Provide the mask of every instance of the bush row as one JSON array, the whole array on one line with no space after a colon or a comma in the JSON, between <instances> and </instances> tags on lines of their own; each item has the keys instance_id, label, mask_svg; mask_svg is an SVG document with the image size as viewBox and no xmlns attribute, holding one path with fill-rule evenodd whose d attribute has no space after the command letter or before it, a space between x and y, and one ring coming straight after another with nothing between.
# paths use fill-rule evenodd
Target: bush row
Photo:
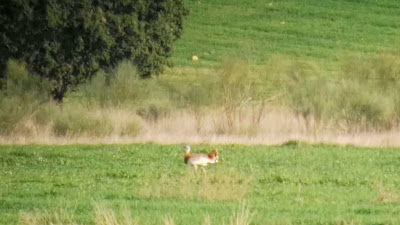
<instances>
[{"instance_id":1,"label":"bush row","mask_svg":"<svg viewBox=\"0 0 400 225\"><path fill-rule=\"evenodd\" d=\"M201 120L210 107L220 111L220 119L213 121L221 134L234 131L239 123L243 109L253 109L252 121L255 125L259 124L267 107L285 107L295 113L306 123L309 130L315 132L328 128L340 129L349 132L375 130L386 130L398 127L400 119L400 55L385 54L369 58L351 57L345 58L340 69L330 73L320 69L315 63L278 57L271 59L263 66L253 66L237 59L229 59L223 62L220 67L204 75L195 71L190 74L182 73L178 79L174 76L166 75L156 79L141 79L133 66L128 63L122 63L114 72L108 73L100 72L90 81L69 94L62 105L52 102L50 95L50 84L45 80L30 76L23 63L12 61L8 63L7 83L0 93L0 135L10 135L14 133L39 132L42 127L50 127L54 134L60 136L73 136L84 135L101 137L112 134L125 135L137 135L142 127L135 118L116 128L114 119L105 113L107 109L115 108L126 109L146 121L153 122L172 113L177 109L187 109L194 113L196 119ZM28 131L29 123L36 124L35 129Z\"/></svg>"}]
</instances>

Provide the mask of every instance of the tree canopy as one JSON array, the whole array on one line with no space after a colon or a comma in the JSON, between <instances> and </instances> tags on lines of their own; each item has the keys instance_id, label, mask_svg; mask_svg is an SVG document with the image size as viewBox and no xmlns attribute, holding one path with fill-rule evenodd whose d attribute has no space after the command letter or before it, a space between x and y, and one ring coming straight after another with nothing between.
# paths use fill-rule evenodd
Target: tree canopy
<instances>
[{"instance_id":1,"label":"tree canopy","mask_svg":"<svg viewBox=\"0 0 400 225\"><path fill-rule=\"evenodd\" d=\"M170 65L168 58L172 55L173 43L183 34L183 20L188 11L183 4L183 0L8 0L0 2L0 78L5 80L5 65L9 59L23 60L32 74L49 79L53 87L52 93L55 100L62 101L67 90L89 79L100 69L107 71L113 68L122 60L129 60L136 65L141 76L146 77L161 72L164 65Z\"/></svg>"}]
</instances>

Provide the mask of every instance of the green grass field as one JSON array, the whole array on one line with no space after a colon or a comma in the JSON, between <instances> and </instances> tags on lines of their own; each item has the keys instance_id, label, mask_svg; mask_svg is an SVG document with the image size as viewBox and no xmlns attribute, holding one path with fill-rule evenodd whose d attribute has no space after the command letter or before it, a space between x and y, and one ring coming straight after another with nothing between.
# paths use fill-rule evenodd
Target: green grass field
<instances>
[{"instance_id":1,"label":"green grass field","mask_svg":"<svg viewBox=\"0 0 400 225\"><path fill-rule=\"evenodd\" d=\"M206 67L217 65L226 57L236 57L247 60L251 63L262 64L275 55L281 55L315 61L327 68L336 67L338 62L342 61L342 57L351 54L366 56L387 51L398 51L399 47L400 25L400 2L395 0L327 0L323 1L315 0L304 1L300 0L275 1L255 0L251 1L229 0L200 0L196 1L186 0L185 4L190 9L190 13L185 22L184 35L175 46L174 63L178 66L202 66ZM190 61L192 54L198 54L201 61L196 65Z\"/></svg>"},{"instance_id":2,"label":"green grass field","mask_svg":"<svg viewBox=\"0 0 400 225\"><path fill-rule=\"evenodd\" d=\"M220 163L207 167L207 174L197 173L183 164L182 146L147 144L120 145L18 146L0 146L0 224L55 224L59 225L74 224L116 225L129 224L147 225L158 224L195 224L236 224L231 221L244 205L250 209L252 225L321 224L343 225L358 224L382 225L387 224L400 224L400 149L361 148L318 145L311 146L293 143L281 146L207 145L193 145L193 152L206 152L217 146L220 153ZM274 56L318 64L323 74L330 71L341 71L341 66L347 55L369 58L381 54L398 54L400 45L400 0L306 0L269 1L259 0L246 1L232 0L184 0L190 12L185 22L184 36L176 44L172 60L176 67L161 75L161 81L181 91L183 96L192 93L193 102L210 101L206 89L196 89L196 85L210 87L216 82L215 69L226 59L232 57L244 60L246 65L264 65ZM157 101L165 100L165 105L170 106L168 96L173 94L161 91L160 87L150 83L147 87ZM107 223L105 217L110 218L113 212L120 218L125 212L138 223ZM93 126L87 126L89 131L101 131L100 126L115 123L95 117ZM391 98L385 91L369 104L374 106ZM371 65L368 60L356 66L354 74L365 75L363 65ZM354 93L364 90L369 94L374 86L360 84L360 89L355 88ZM22 123L22 130L29 128L30 124L16 117L10 124ZM388 74L397 76L397 64L389 64ZM92 111L76 111L79 118L92 115ZM11 107L9 112L4 110L6 118L20 112ZM201 59L195 63L190 60L195 53ZM86 125L72 117L71 124ZM50 117L44 111L43 121L48 122ZM39 126L34 132L42 134L44 129ZM9 105L29 105L14 103L11 98ZM368 102L370 94L360 99ZM60 117L64 127L67 117ZM132 133L137 132L137 126L132 126ZM383 57L379 64L391 58ZM67 100L63 111L68 112ZM73 104L70 109L81 109ZM76 126L78 131L82 131L82 126ZM264 73L253 71L257 76ZM354 97L355 104L361 101ZM309 96L316 96L313 91Z\"/></svg>"},{"instance_id":3,"label":"green grass field","mask_svg":"<svg viewBox=\"0 0 400 225\"><path fill-rule=\"evenodd\" d=\"M96 224L94 218L94 208L99 207L107 207L118 214L123 208L128 209L134 219L138 220L138 224L163 224L166 217L172 219L175 224L202 224L208 215L212 224L227 224L232 216L243 204L249 207L253 216L250 224L400 224L400 178L398 172L400 165L400 154L398 149L369 149L350 147L339 147L319 145L313 146L290 144L274 147L256 146L224 145L216 146L220 152L220 163L207 167L207 174L195 173L184 165L181 145L138 144L134 145L86 146L81 145L61 146L0 146L0 168L1 173L0 190L0 224L23 224L20 219L27 214L46 217L48 222L58 214L59 224L73 224L64 221L73 221L79 224ZM192 146L193 152L207 152L212 147L207 145L196 145Z\"/></svg>"}]
</instances>

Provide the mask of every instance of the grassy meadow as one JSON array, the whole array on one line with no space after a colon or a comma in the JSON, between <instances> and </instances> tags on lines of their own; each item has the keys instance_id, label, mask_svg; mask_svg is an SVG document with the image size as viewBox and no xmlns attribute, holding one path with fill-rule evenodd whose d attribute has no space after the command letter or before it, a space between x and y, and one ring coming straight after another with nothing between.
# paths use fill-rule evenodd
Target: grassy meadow
<instances>
[{"instance_id":1,"label":"grassy meadow","mask_svg":"<svg viewBox=\"0 0 400 225\"><path fill-rule=\"evenodd\" d=\"M68 93L62 104L53 103L50 96L51 83L31 76L22 62L10 61L8 65L7 83L0 94L0 224L35 225L93 224L98 225L198 224L273 225L310 224L352 225L365 224L400 224L400 179L398 173L400 158L399 149L387 146L400 146L400 22L400 1L396 0L290 0L284 1L184 0L190 12L185 22L184 36L176 43L172 61L174 65L159 76L144 80L139 78L134 66L124 61L111 73L99 72L91 80ZM207 167L207 173L195 172L183 164L182 145L176 143L190 143L194 152L208 152L214 146L220 151L220 163ZM198 55L199 61L191 61L192 55ZM324 144L303 144L297 140ZM354 147L350 144L374 147L366 148Z\"/></svg>"},{"instance_id":2,"label":"grassy meadow","mask_svg":"<svg viewBox=\"0 0 400 225\"><path fill-rule=\"evenodd\" d=\"M117 145L26 146L0 146L1 181L0 186L0 224L115 224L283 224L399 224L400 182L398 172L400 155L398 149L382 149L328 146L324 145L306 145L296 142L290 142L282 146L206 145L192 145L193 152L207 152L213 147L219 149L220 163L207 167L207 174L186 167L183 162L182 145L157 145L151 144Z\"/></svg>"},{"instance_id":3,"label":"grassy meadow","mask_svg":"<svg viewBox=\"0 0 400 225\"><path fill-rule=\"evenodd\" d=\"M198 65L207 67L220 64L224 57L232 56L247 60L253 64L262 65L275 55L282 55L295 58L314 61L326 69L336 70L345 55L353 54L365 56L378 54L385 51L394 52L399 52L399 44L400 26L398 22L400 18L400 2L393 0L372 0L356 1L352 0L322 1L315 0L303 1L299 0L273 1L256 0L250 1L228 0L204 0L194 1L188 0L184 2L191 12L186 20L183 38L178 41L173 59L176 65L192 67L191 54L197 54L200 58Z\"/></svg>"}]
</instances>

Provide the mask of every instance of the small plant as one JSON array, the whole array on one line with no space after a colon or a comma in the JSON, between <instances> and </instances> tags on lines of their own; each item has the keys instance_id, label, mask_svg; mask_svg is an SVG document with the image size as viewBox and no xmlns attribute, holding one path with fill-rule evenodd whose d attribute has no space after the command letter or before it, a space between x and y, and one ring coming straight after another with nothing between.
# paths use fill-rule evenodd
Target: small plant
<instances>
[{"instance_id":1,"label":"small plant","mask_svg":"<svg viewBox=\"0 0 400 225\"><path fill-rule=\"evenodd\" d=\"M95 222L96 225L135 225L139 223L131 216L130 210L126 207L123 207L120 213L121 214L118 214L113 210L109 208L103 204L95 204L94 216Z\"/></svg>"},{"instance_id":2,"label":"small plant","mask_svg":"<svg viewBox=\"0 0 400 225\"><path fill-rule=\"evenodd\" d=\"M201 224L204 225L211 225L211 220L209 215L206 215L206 216L203 223Z\"/></svg>"},{"instance_id":3,"label":"small plant","mask_svg":"<svg viewBox=\"0 0 400 225\"><path fill-rule=\"evenodd\" d=\"M234 216L231 217L229 225L250 225L252 219L254 215L250 210L250 209L251 208L244 203L243 204L239 210L232 215Z\"/></svg>"},{"instance_id":4,"label":"small plant","mask_svg":"<svg viewBox=\"0 0 400 225\"><path fill-rule=\"evenodd\" d=\"M163 219L163 225L175 225L173 218L169 216L165 216Z\"/></svg>"}]
</instances>

